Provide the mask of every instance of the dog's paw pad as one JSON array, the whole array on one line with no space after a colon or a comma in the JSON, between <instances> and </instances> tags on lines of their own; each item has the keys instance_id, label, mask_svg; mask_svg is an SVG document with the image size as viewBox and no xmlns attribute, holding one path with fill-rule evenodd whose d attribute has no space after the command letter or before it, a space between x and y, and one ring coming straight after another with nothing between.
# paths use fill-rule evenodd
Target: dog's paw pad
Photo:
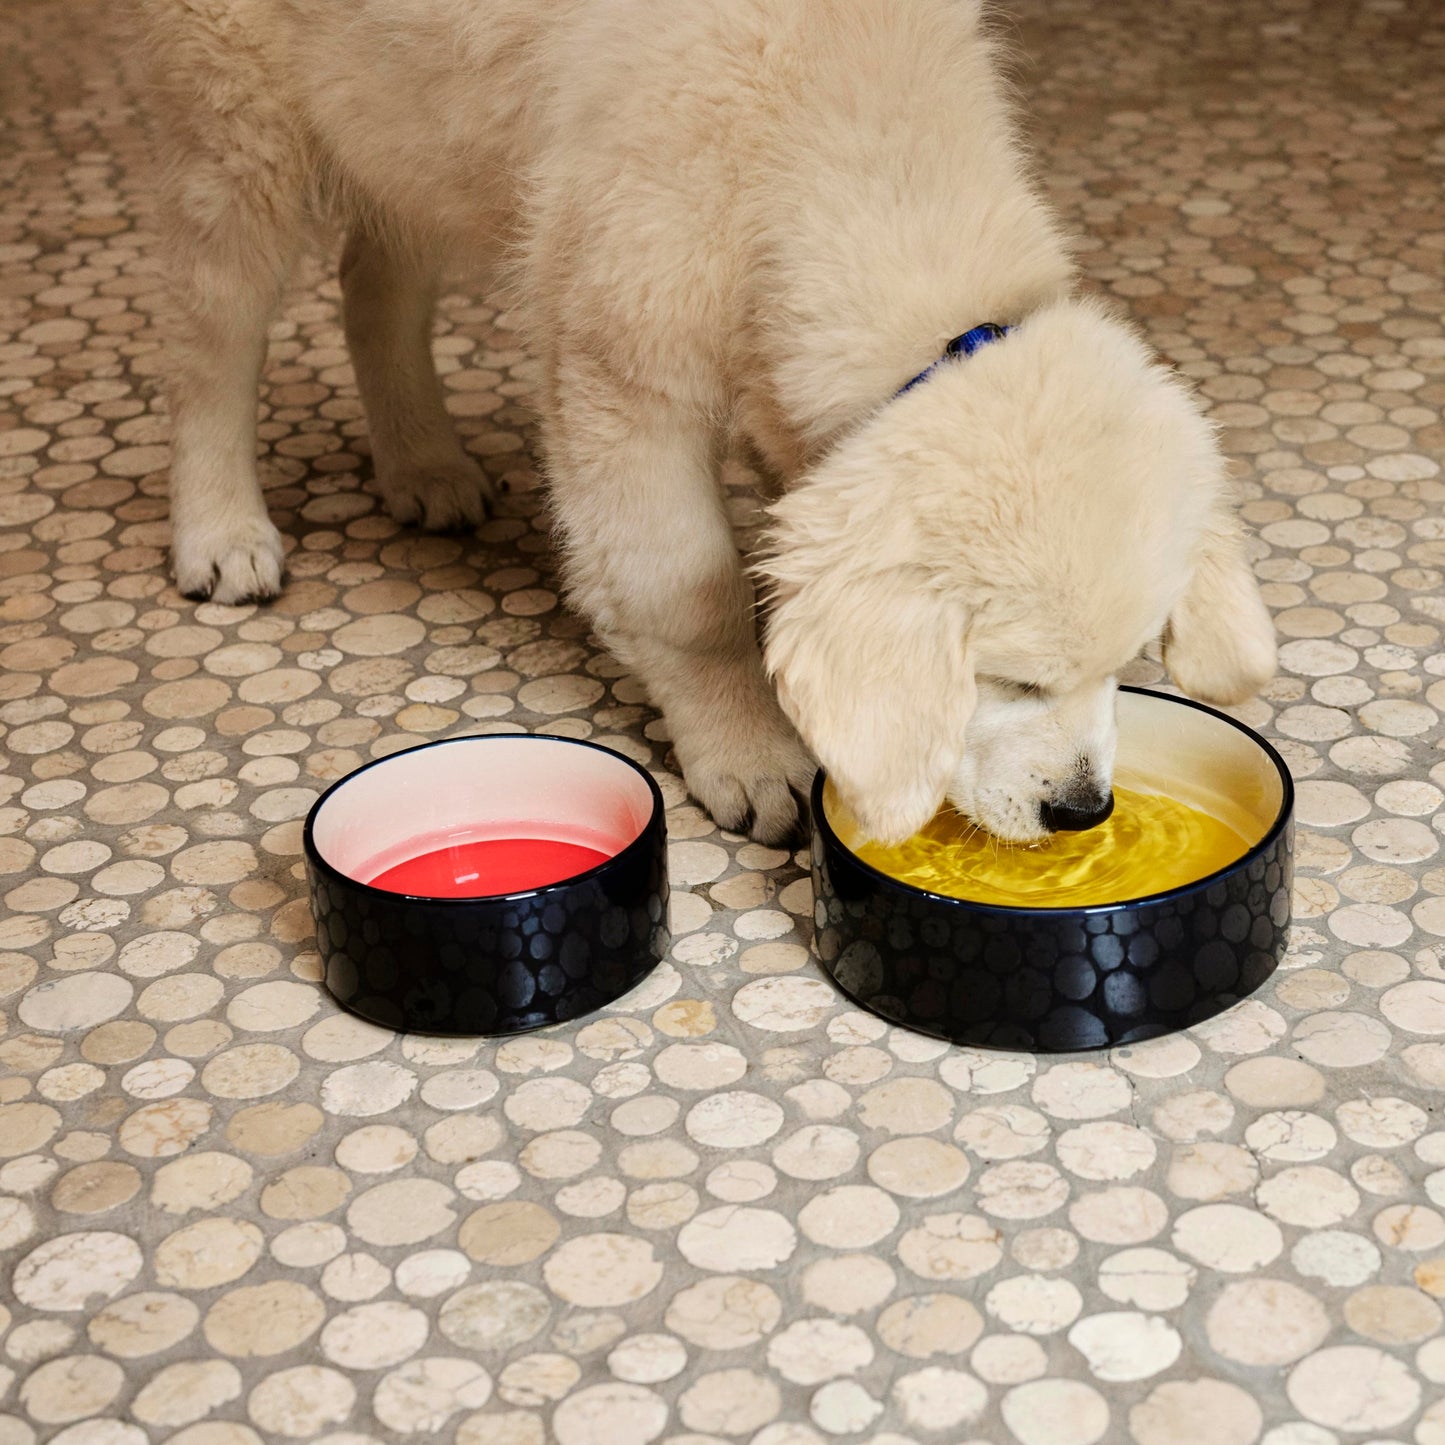
<instances>
[{"instance_id":1,"label":"dog's paw pad","mask_svg":"<svg viewBox=\"0 0 1445 1445\"><path fill-rule=\"evenodd\" d=\"M769 846L792 846L800 840L806 815L806 797L816 765L799 746L793 745L780 757L759 760L755 766L721 770L696 765L685 772L690 790L723 829L749 835L753 841Z\"/></svg>"},{"instance_id":2,"label":"dog's paw pad","mask_svg":"<svg viewBox=\"0 0 1445 1445\"><path fill-rule=\"evenodd\" d=\"M495 489L482 470L468 460L439 465L410 467L377 479L388 513L399 522L433 532L469 531L486 520Z\"/></svg>"},{"instance_id":3,"label":"dog's paw pad","mask_svg":"<svg viewBox=\"0 0 1445 1445\"><path fill-rule=\"evenodd\" d=\"M269 522L248 528L243 536L197 542L178 538L174 547L174 570L178 588L185 597L231 605L270 600L281 593L284 551L279 533Z\"/></svg>"}]
</instances>

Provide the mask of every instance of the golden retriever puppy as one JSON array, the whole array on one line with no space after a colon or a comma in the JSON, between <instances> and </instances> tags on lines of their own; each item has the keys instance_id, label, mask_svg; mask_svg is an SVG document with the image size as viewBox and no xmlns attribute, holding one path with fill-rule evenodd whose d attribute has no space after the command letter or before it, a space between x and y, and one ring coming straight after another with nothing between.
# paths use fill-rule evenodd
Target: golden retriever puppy
<instances>
[{"instance_id":1,"label":"golden retriever puppy","mask_svg":"<svg viewBox=\"0 0 1445 1445\"><path fill-rule=\"evenodd\" d=\"M665 713L689 788L722 824L773 842L789 835L817 755L867 828L885 840L907 835L948 795L999 836L1021 839L1098 818L1111 781L1113 674L1161 632L1174 678L1198 696L1237 700L1271 675L1274 637L1244 554L1214 440L1191 399L1118 320L1072 294L1067 248L1029 175L974 0L145 0L170 176L163 208L179 313L174 339L172 516L175 577L185 593L227 601L276 595L285 554L255 479L255 398L268 324L293 259L318 224L344 227L343 308L380 490L394 517L432 527L468 526L483 517L488 485L449 427L428 347L431 308L443 276L485 268L513 288L544 374L540 408L546 467L572 599ZM719 461L744 444L783 485L764 573L774 604L764 666L751 593L722 504ZM910 385L958 335L988 321L1009 332Z\"/></svg>"}]
</instances>

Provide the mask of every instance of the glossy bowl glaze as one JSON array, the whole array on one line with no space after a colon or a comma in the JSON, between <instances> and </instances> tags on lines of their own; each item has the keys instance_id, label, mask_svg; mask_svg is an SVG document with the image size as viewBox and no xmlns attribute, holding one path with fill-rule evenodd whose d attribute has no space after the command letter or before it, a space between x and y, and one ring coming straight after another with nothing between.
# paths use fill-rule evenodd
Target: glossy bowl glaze
<instances>
[{"instance_id":1,"label":"glossy bowl glaze","mask_svg":"<svg viewBox=\"0 0 1445 1445\"><path fill-rule=\"evenodd\" d=\"M1237 861L1194 882L1156 894L1098 906L1055 908L1009 908L940 896L898 881L862 862L851 849L863 841L861 832L821 772L813 789L813 867L816 946L826 971L860 1005L899 1024L962 1044L1047 1052L1090 1050L1144 1040L1208 1018L1255 991L1274 971L1287 945L1292 881L1294 788L1284 761L1268 743L1237 721L1199 703L1125 687L1118 699L1119 739L1115 781L1200 802L1252 841Z\"/></svg>"},{"instance_id":2,"label":"glossy bowl glaze","mask_svg":"<svg viewBox=\"0 0 1445 1445\"><path fill-rule=\"evenodd\" d=\"M668 949L665 809L658 787L646 771L620 754L591 743L526 734L449 739L387 756L337 781L311 808L302 836L327 990L349 1011L393 1029L440 1034L497 1035L526 1031L588 1014L628 992L655 967ZM610 857L587 871L545 886L483 897L433 898L382 890L368 882L416 841L456 832L496 837L566 837L584 829Z\"/></svg>"}]
</instances>

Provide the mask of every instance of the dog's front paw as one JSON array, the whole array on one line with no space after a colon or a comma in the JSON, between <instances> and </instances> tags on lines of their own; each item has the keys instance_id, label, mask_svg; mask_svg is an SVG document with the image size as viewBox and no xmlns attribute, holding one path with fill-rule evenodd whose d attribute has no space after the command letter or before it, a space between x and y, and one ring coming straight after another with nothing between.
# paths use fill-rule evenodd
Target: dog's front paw
<instances>
[{"instance_id":1,"label":"dog's front paw","mask_svg":"<svg viewBox=\"0 0 1445 1445\"><path fill-rule=\"evenodd\" d=\"M677 750L689 790L723 829L750 835L757 842L775 847L798 841L808 793L817 765L795 737L781 732L726 739L723 743L695 751L678 744Z\"/></svg>"},{"instance_id":2,"label":"dog's front paw","mask_svg":"<svg viewBox=\"0 0 1445 1445\"><path fill-rule=\"evenodd\" d=\"M281 535L267 519L257 517L227 531L218 527L177 526L173 540L173 570L179 591L189 598L231 604L269 600L281 593L284 554Z\"/></svg>"},{"instance_id":3,"label":"dog's front paw","mask_svg":"<svg viewBox=\"0 0 1445 1445\"><path fill-rule=\"evenodd\" d=\"M489 513L488 504L494 497L493 484L471 460L462 460L431 465L415 464L378 473L378 485L388 512L397 521L435 532L467 531L485 521Z\"/></svg>"}]
</instances>

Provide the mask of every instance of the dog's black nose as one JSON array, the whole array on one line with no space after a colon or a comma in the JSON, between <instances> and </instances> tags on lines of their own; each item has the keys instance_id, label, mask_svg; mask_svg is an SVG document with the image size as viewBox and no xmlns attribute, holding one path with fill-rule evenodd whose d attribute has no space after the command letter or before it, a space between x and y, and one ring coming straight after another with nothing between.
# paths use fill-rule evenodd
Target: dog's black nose
<instances>
[{"instance_id":1,"label":"dog's black nose","mask_svg":"<svg viewBox=\"0 0 1445 1445\"><path fill-rule=\"evenodd\" d=\"M1111 791L1101 795L1095 794L1085 797L1076 797L1066 801L1054 802L1046 801L1040 804L1040 816L1043 826L1051 831L1082 831L1103 823L1112 813L1115 800Z\"/></svg>"}]
</instances>

